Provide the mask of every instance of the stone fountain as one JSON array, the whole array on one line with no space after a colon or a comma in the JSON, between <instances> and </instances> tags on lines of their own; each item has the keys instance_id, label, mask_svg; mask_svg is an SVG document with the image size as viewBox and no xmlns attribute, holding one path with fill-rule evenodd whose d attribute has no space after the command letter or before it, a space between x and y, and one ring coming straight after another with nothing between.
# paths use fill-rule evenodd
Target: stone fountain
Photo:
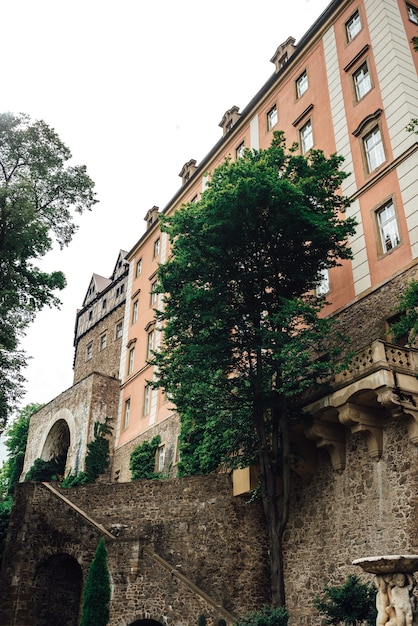
<instances>
[{"instance_id":1,"label":"stone fountain","mask_svg":"<svg viewBox=\"0 0 418 626\"><path fill-rule=\"evenodd\" d=\"M377 588L376 605L377 611L376 626L412 626L414 621L415 599L413 592L415 585L413 573L418 571L418 555L385 555L387 556L367 557L354 560L352 565L358 565L366 572L374 574L374 581Z\"/></svg>"}]
</instances>

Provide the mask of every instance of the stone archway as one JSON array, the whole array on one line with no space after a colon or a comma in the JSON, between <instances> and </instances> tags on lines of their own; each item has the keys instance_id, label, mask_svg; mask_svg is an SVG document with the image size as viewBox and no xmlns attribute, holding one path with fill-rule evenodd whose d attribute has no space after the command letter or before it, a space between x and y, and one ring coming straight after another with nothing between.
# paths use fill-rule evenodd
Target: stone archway
<instances>
[{"instance_id":1,"label":"stone archway","mask_svg":"<svg viewBox=\"0 0 418 626\"><path fill-rule=\"evenodd\" d=\"M78 622L83 579L82 570L76 559L67 554L58 554L49 558L38 566L34 581L35 617L37 626L77 626Z\"/></svg>"},{"instance_id":2,"label":"stone archway","mask_svg":"<svg viewBox=\"0 0 418 626\"><path fill-rule=\"evenodd\" d=\"M65 475L65 470L68 451L70 444L70 429L65 419L59 419L52 426L47 436L42 450L41 457L43 460L48 461L54 458L58 459L60 467L58 473Z\"/></svg>"}]
</instances>

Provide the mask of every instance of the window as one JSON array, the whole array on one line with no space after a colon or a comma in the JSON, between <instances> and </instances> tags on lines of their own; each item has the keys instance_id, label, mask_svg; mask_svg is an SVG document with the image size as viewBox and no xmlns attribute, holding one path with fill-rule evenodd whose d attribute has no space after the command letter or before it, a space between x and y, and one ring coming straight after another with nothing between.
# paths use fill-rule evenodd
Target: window
<instances>
[{"instance_id":1,"label":"window","mask_svg":"<svg viewBox=\"0 0 418 626\"><path fill-rule=\"evenodd\" d=\"M93 342L90 342L86 347L86 360L88 360L92 359L93 353Z\"/></svg>"},{"instance_id":2,"label":"window","mask_svg":"<svg viewBox=\"0 0 418 626\"><path fill-rule=\"evenodd\" d=\"M246 143L242 142L241 143L236 149L236 158L242 158L244 154L245 148L245 144Z\"/></svg>"},{"instance_id":3,"label":"window","mask_svg":"<svg viewBox=\"0 0 418 626\"><path fill-rule=\"evenodd\" d=\"M147 384L144 389L144 395L143 414L144 416L148 415L150 410L151 389L150 385L148 384Z\"/></svg>"},{"instance_id":4,"label":"window","mask_svg":"<svg viewBox=\"0 0 418 626\"><path fill-rule=\"evenodd\" d=\"M325 268L319 271L319 279L317 285L316 292L318 297L320 298L326 295L330 291L329 270Z\"/></svg>"},{"instance_id":5,"label":"window","mask_svg":"<svg viewBox=\"0 0 418 626\"><path fill-rule=\"evenodd\" d=\"M148 333L147 354L147 360L148 360L152 359L153 355L155 339L155 332L156 331L152 330Z\"/></svg>"},{"instance_id":6,"label":"window","mask_svg":"<svg viewBox=\"0 0 418 626\"><path fill-rule=\"evenodd\" d=\"M141 275L142 271L142 258L138 260L136 266L136 277L139 277Z\"/></svg>"},{"instance_id":7,"label":"window","mask_svg":"<svg viewBox=\"0 0 418 626\"><path fill-rule=\"evenodd\" d=\"M311 120L307 120L309 121L300 129L300 138L302 153L304 154L312 148L313 144L313 132Z\"/></svg>"},{"instance_id":8,"label":"window","mask_svg":"<svg viewBox=\"0 0 418 626\"><path fill-rule=\"evenodd\" d=\"M138 299L134 301L132 311L132 324L136 323L138 319L139 300Z\"/></svg>"},{"instance_id":9,"label":"window","mask_svg":"<svg viewBox=\"0 0 418 626\"><path fill-rule=\"evenodd\" d=\"M407 8L408 16L409 20L416 24L418 24L418 8L412 5L408 4L407 3Z\"/></svg>"},{"instance_id":10,"label":"window","mask_svg":"<svg viewBox=\"0 0 418 626\"><path fill-rule=\"evenodd\" d=\"M158 238L154 243L154 257L157 257L160 253L160 238Z\"/></svg>"},{"instance_id":11,"label":"window","mask_svg":"<svg viewBox=\"0 0 418 626\"><path fill-rule=\"evenodd\" d=\"M100 338L100 350L102 350L106 348L107 342L107 336L106 334L102 334Z\"/></svg>"},{"instance_id":12,"label":"window","mask_svg":"<svg viewBox=\"0 0 418 626\"><path fill-rule=\"evenodd\" d=\"M372 131L365 136L363 140L369 174L372 172L385 161L385 157L380 129L377 125Z\"/></svg>"},{"instance_id":13,"label":"window","mask_svg":"<svg viewBox=\"0 0 418 626\"><path fill-rule=\"evenodd\" d=\"M91 321L92 321L93 316L93 312L91 311L89 311L88 320Z\"/></svg>"},{"instance_id":14,"label":"window","mask_svg":"<svg viewBox=\"0 0 418 626\"><path fill-rule=\"evenodd\" d=\"M151 305L152 305L156 304L158 296L157 292L156 291L157 285L157 281L153 281L151 285Z\"/></svg>"},{"instance_id":15,"label":"window","mask_svg":"<svg viewBox=\"0 0 418 626\"><path fill-rule=\"evenodd\" d=\"M121 321L117 323L115 329L115 338L118 339L122 337L123 331L123 325L122 321Z\"/></svg>"},{"instance_id":16,"label":"window","mask_svg":"<svg viewBox=\"0 0 418 626\"><path fill-rule=\"evenodd\" d=\"M299 98L307 91L308 87L308 82L307 71L305 70L299 77L296 81L296 90L297 98Z\"/></svg>"},{"instance_id":17,"label":"window","mask_svg":"<svg viewBox=\"0 0 418 626\"><path fill-rule=\"evenodd\" d=\"M125 401L124 412L124 429L127 429L129 425L130 415L130 399L129 399Z\"/></svg>"},{"instance_id":18,"label":"window","mask_svg":"<svg viewBox=\"0 0 418 626\"><path fill-rule=\"evenodd\" d=\"M278 120L278 114L277 105L275 105L268 111L267 116L267 124L268 130L270 130L277 124Z\"/></svg>"},{"instance_id":19,"label":"window","mask_svg":"<svg viewBox=\"0 0 418 626\"><path fill-rule=\"evenodd\" d=\"M102 308L104 311L107 307L107 300L105 297L102 302Z\"/></svg>"},{"instance_id":20,"label":"window","mask_svg":"<svg viewBox=\"0 0 418 626\"><path fill-rule=\"evenodd\" d=\"M135 350L135 348L131 348L129 352L128 365L128 375L131 375L134 371Z\"/></svg>"},{"instance_id":21,"label":"window","mask_svg":"<svg viewBox=\"0 0 418 626\"><path fill-rule=\"evenodd\" d=\"M157 470L158 472L162 472L164 468L165 454L165 445L160 445L157 452L158 457L157 458Z\"/></svg>"},{"instance_id":22,"label":"window","mask_svg":"<svg viewBox=\"0 0 418 626\"><path fill-rule=\"evenodd\" d=\"M400 241L399 233L395 210L394 204L392 200L387 203L376 212L383 254L387 252L399 245Z\"/></svg>"},{"instance_id":23,"label":"window","mask_svg":"<svg viewBox=\"0 0 418 626\"><path fill-rule=\"evenodd\" d=\"M352 16L346 23L346 30L347 38L348 42L352 41L360 31L362 27L361 26L360 16L358 10Z\"/></svg>"},{"instance_id":24,"label":"window","mask_svg":"<svg viewBox=\"0 0 418 626\"><path fill-rule=\"evenodd\" d=\"M353 78L356 94L357 100L361 100L371 89L371 79L368 67L367 62L365 62L353 73Z\"/></svg>"},{"instance_id":25,"label":"window","mask_svg":"<svg viewBox=\"0 0 418 626\"><path fill-rule=\"evenodd\" d=\"M197 203L198 201L198 196L197 194L191 199L191 203Z\"/></svg>"}]
</instances>

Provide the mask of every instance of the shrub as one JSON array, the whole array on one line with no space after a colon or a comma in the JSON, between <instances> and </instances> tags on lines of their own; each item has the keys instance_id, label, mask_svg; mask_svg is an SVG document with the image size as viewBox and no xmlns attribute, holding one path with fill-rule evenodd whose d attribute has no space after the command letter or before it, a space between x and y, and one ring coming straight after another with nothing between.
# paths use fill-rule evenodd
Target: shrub
<instances>
[{"instance_id":1,"label":"shrub","mask_svg":"<svg viewBox=\"0 0 418 626\"><path fill-rule=\"evenodd\" d=\"M323 592L323 597L315 597L314 604L317 609L325 618L326 623L332 625L344 624L346 626L354 625L359 622L365 622L371 626L375 625L376 617L376 610L375 606L376 590L371 584L362 583L356 575L350 575L342 586L333 586L325 585Z\"/></svg>"},{"instance_id":2,"label":"shrub","mask_svg":"<svg viewBox=\"0 0 418 626\"><path fill-rule=\"evenodd\" d=\"M65 457L55 457L47 461L39 458L35 459L34 463L25 476L25 481L48 482L52 480L57 480L58 475L63 474L65 467Z\"/></svg>"},{"instance_id":3,"label":"shrub","mask_svg":"<svg viewBox=\"0 0 418 626\"><path fill-rule=\"evenodd\" d=\"M237 622L235 626L287 626L289 616L286 607L270 607L266 605L259 611L256 611L249 614Z\"/></svg>"},{"instance_id":4,"label":"shrub","mask_svg":"<svg viewBox=\"0 0 418 626\"><path fill-rule=\"evenodd\" d=\"M107 626L109 619L109 606L111 594L110 585L110 578L107 563L107 551L103 537L101 538L98 544L95 555L90 567L86 581L83 599L82 617L80 622L80 626Z\"/></svg>"}]
</instances>

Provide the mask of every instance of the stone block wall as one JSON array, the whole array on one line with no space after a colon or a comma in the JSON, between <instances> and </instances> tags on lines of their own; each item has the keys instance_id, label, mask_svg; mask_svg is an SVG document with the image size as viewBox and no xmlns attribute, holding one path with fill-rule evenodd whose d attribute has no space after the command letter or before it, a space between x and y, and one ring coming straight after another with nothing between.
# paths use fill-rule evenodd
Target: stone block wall
<instances>
[{"instance_id":1,"label":"stone block wall","mask_svg":"<svg viewBox=\"0 0 418 626\"><path fill-rule=\"evenodd\" d=\"M119 387L120 381L104 375L93 373L60 395L42 408L31 417L28 438L28 446L26 452L22 478L26 474L37 457L47 460L62 452L62 447L66 442L59 442L59 436L66 430L68 450L65 473L76 473L84 468L84 461L87 450L87 445L93 438L94 425L96 421L103 422L106 417L110 417L114 426L116 424ZM110 449L113 450L113 438L110 442Z\"/></svg>"},{"instance_id":2,"label":"stone block wall","mask_svg":"<svg viewBox=\"0 0 418 626\"><path fill-rule=\"evenodd\" d=\"M223 616L221 608L240 616L268 601L269 593L267 562L267 542L260 503L249 506L244 499L233 498L230 477L225 475L160 481L138 481L134 483L90 485L62 491L63 495L97 522L113 533L115 538L106 538L109 567L112 583L111 618L108 626L130 625L135 619L149 618L168 625L197 625L200 614L206 614L210 626ZM88 520L41 484L25 483L18 486L0 580L0 623L10 626L39 626L39 599L42 593L38 572L48 567L52 557L66 557L79 567L83 585L100 535L99 527ZM57 614L53 585L50 590L50 614ZM170 569L161 566L152 553L164 559ZM176 573L182 574L192 585L185 584ZM195 584L204 592L203 596L193 590ZM215 602L208 602L205 594ZM46 626L53 622L41 622Z\"/></svg>"},{"instance_id":3,"label":"stone block wall","mask_svg":"<svg viewBox=\"0 0 418 626\"><path fill-rule=\"evenodd\" d=\"M131 480L130 463L130 455L135 448L146 441L150 441L155 435L160 435L161 439L161 445L165 445L165 456L163 473L165 476L173 478L177 476L177 464L178 454L177 445L180 429L180 422L177 413L152 426L143 433L122 446L115 448L113 458L111 475L113 480L124 482L128 482Z\"/></svg>"},{"instance_id":4,"label":"stone block wall","mask_svg":"<svg viewBox=\"0 0 418 626\"><path fill-rule=\"evenodd\" d=\"M87 332L80 337L77 342L74 360L74 384L78 382L95 371L114 378L119 378L120 357L122 346L122 336L117 337L116 330L117 324L123 321L125 306L124 300L120 306L116 307L107 315L101 319ZM87 345L92 343L92 349L91 358L87 359ZM101 337L106 334L106 347L101 350Z\"/></svg>"}]
</instances>

